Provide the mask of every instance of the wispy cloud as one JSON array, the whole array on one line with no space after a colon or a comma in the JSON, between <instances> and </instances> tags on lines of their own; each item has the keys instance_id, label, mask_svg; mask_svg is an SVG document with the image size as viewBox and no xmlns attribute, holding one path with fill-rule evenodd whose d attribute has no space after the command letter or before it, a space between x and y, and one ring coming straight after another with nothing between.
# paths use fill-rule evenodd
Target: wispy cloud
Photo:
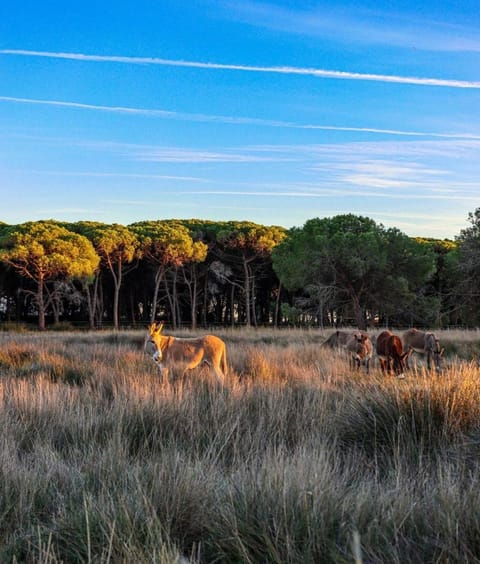
<instances>
[{"instance_id":1,"label":"wispy cloud","mask_svg":"<svg viewBox=\"0 0 480 564\"><path fill-rule=\"evenodd\" d=\"M245 210L258 210L263 208L251 206L225 205L214 205L210 202L207 204L203 204L191 201L188 203L188 207L195 208L199 208L208 207L208 209L229 209L236 210L240 209ZM132 206L152 206L152 201L150 200L114 199L106 199L101 202L109 205ZM172 200L176 200L178 196L176 195L170 195ZM168 194L163 201L163 203L168 202Z\"/></svg>"},{"instance_id":2,"label":"wispy cloud","mask_svg":"<svg viewBox=\"0 0 480 564\"><path fill-rule=\"evenodd\" d=\"M65 207L57 208L51 207L53 208L48 208L40 209L36 211L37 216L44 217L52 217L56 214L72 214L76 215L81 214L90 213L94 210L96 214L106 214L109 212L96 209L98 208L74 207Z\"/></svg>"},{"instance_id":3,"label":"wispy cloud","mask_svg":"<svg viewBox=\"0 0 480 564\"><path fill-rule=\"evenodd\" d=\"M465 139L460 138L447 140L401 140L363 141L336 143L283 145L267 145L259 146L257 150L305 155L310 155L336 162L357 162L362 161L366 158L387 158L391 157L400 158L412 158L443 157L449 159L460 159L464 157L480 157L480 141L476 139Z\"/></svg>"},{"instance_id":4,"label":"wispy cloud","mask_svg":"<svg viewBox=\"0 0 480 564\"><path fill-rule=\"evenodd\" d=\"M395 83L411 85L457 88L480 89L480 82L449 79L405 76L377 74L314 68L308 68L288 66L254 66L250 65L178 60L149 57L137 57L106 55L92 55L73 53L2 49L0 55L9 55L52 58L82 61L120 63L126 64L155 65L198 68L212 70L222 70L265 73L274 73L290 75L306 75L321 78L348 80L375 81L387 83Z\"/></svg>"},{"instance_id":5,"label":"wispy cloud","mask_svg":"<svg viewBox=\"0 0 480 564\"><path fill-rule=\"evenodd\" d=\"M270 3L245 0L238 2L234 0L228 0L222 3L223 12L226 18L244 22L250 25L295 34L318 36L339 42L358 43L373 45L386 45L411 49L447 52L480 52L480 43L477 30L469 26L440 21L431 15L427 18L418 12L400 13L378 9L374 10L351 6L344 8L329 4L325 5L306 6L300 3L288 7Z\"/></svg>"},{"instance_id":6,"label":"wispy cloud","mask_svg":"<svg viewBox=\"0 0 480 564\"><path fill-rule=\"evenodd\" d=\"M234 152L229 150L217 151L212 151L196 149L172 148L162 148L144 149L140 149L137 153L132 155L134 159L139 161L160 162L216 163L245 163L264 162L293 161L294 158L279 157L278 155L270 156L265 156L254 154Z\"/></svg>"},{"instance_id":7,"label":"wispy cloud","mask_svg":"<svg viewBox=\"0 0 480 564\"><path fill-rule=\"evenodd\" d=\"M258 118L226 116L180 112L168 110L89 104L69 101L47 100L6 96L0 96L0 102L37 105L114 113L144 116L156 118L198 122L206 122L221 123L233 125L246 125L294 129L347 132L397 136L438 138L451 139L480 139L480 134L464 133L460 132L454 133L431 132L365 127L357 127L315 124L303 124L280 120L270 120Z\"/></svg>"},{"instance_id":8,"label":"wispy cloud","mask_svg":"<svg viewBox=\"0 0 480 564\"><path fill-rule=\"evenodd\" d=\"M418 155L411 143L406 143L407 147L404 155L402 151L402 144L395 143L396 151L386 150L387 143L368 143L368 151L362 147L363 143L353 144L349 143L325 148L333 150L322 152L320 146L283 147L284 155L297 156L299 164L295 174L297 180L271 184L259 184L254 181L250 184L270 191L276 195L295 193L302 197L338 196L347 195L392 198L476 201L480 183L473 180L475 172L470 169L465 173L462 163L455 153L455 144L451 149L450 158L444 158L440 164L433 160L422 149ZM477 144L473 149L472 155L477 154L480 148ZM355 150L355 145L359 145L359 151ZM249 186L245 184L245 189L249 191ZM437 143L447 145L446 141ZM443 151L448 154L447 146ZM302 177L307 181L298 181Z\"/></svg>"},{"instance_id":9,"label":"wispy cloud","mask_svg":"<svg viewBox=\"0 0 480 564\"><path fill-rule=\"evenodd\" d=\"M190 176L163 175L157 174L129 173L103 172L57 171L53 170L21 170L24 172L34 174L54 176L84 177L103 178L127 178L142 179L183 181L190 182L209 183L208 179Z\"/></svg>"},{"instance_id":10,"label":"wispy cloud","mask_svg":"<svg viewBox=\"0 0 480 564\"><path fill-rule=\"evenodd\" d=\"M355 164L355 167L358 172L366 174L373 174L387 176L417 177L420 175L431 175L435 177L448 174L448 171L440 169L426 167L417 163L405 163L394 161L374 160L376 161L366 161ZM344 168L346 165L340 165Z\"/></svg>"},{"instance_id":11,"label":"wispy cloud","mask_svg":"<svg viewBox=\"0 0 480 564\"><path fill-rule=\"evenodd\" d=\"M137 144L92 142L90 146L96 150L105 150L119 154L135 161L159 162L222 163L298 163L297 170L314 171L323 171L327 170L339 172L353 171L362 174L400 176L417 179L421 176L450 174L452 163L461 162L463 158L470 159L480 157L480 140L459 140L401 141L356 142L315 144L273 145L259 145L228 147L220 147L206 150L193 147L175 147ZM432 157L444 157L442 169L428 165Z\"/></svg>"},{"instance_id":12,"label":"wispy cloud","mask_svg":"<svg viewBox=\"0 0 480 564\"><path fill-rule=\"evenodd\" d=\"M229 190L222 189L216 190L206 190L182 192L182 194L224 195L233 196L280 198L284 197L299 198L310 198L314 199L323 198L330 198L334 195L339 196L354 196L358 198L372 196L389 199L422 200L473 201L472 202L478 201L478 197L473 196L451 195L440 195L436 194L419 192L415 194L407 193L394 193L389 191L381 192L372 191L367 189L363 190L357 190L353 193L348 189L341 190L326 189L320 188L316 191L303 191L293 183L288 189L286 185L283 191L273 191L261 189Z\"/></svg>"},{"instance_id":13,"label":"wispy cloud","mask_svg":"<svg viewBox=\"0 0 480 564\"><path fill-rule=\"evenodd\" d=\"M135 162L184 163L266 163L295 162L301 160L300 156L290 154L289 150L267 154L263 151L257 151L256 146L240 147L220 147L214 150L198 148L164 146L158 145L109 141L55 137L27 136L26 138L37 143L50 144L54 146L80 148L87 151L109 153L121 157L122 161L129 160ZM138 174L132 173L132 177L155 178L170 180L193 180L199 182L211 182L208 178L195 176L159 175ZM112 176L116 173L94 173L86 171L85 175ZM36 173L49 174L48 170L44 172L37 170ZM117 173L121 176L129 176L129 173ZM72 171L72 175L83 174ZM51 173L61 173L61 171L54 171ZM62 174L71 174L67 171Z\"/></svg>"},{"instance_id":14,"label":"wispy cloud","mask_svg":"<svg viewBox=\"0 0 480 564\"><path fill-rule=\"evenodd\" d=\"M438 178L449 174L448 171L432 168L416 163L405 163L394 161L386 161L381 160L370 160L334 166L333 168L341 171L348 170L348 172L340 175L339 181L343 183L372 188L389 189L394 189L414 187L430 188L438 186ZM434 184L430 183L433 176Z\"/></svg>"},{"instance_id":15,"label":"wispy cloud","mask_svg":"<svg viewBox=\"0 0 480 564\"><path fill-rule=\"evenodd\" d=\"M138 108L115 106L110 106L80 103L76 102L52 100L45 100L16 97L4 96L0 96L0 101L26 104L51 106L73 108L73 109L94 110L106 112L140 115L147 115L167 118L170 117L177 117L178 113L161 110L153 110Z\"/></svg>"}]
</instances>

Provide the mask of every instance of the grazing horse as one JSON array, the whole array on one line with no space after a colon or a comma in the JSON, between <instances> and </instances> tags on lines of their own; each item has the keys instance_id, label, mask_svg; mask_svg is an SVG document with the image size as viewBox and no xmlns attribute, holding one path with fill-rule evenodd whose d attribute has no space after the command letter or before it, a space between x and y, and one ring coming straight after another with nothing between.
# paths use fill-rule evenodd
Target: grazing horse
<instances>
[{"instance_id":1,"label":"grazing horse","mask_svg":"<svg viewBox=\"0 0 480 564\"><path fill-rule=\"evenodd\" d=\"M366 373L369 374L370 362L372 357L373 349L372 342L366 333L360 332L351 333L346 345L346 349L349 356L350 366L359 370L361 364L365 364Z\"/></svg>"},{"instance_id":2,"label":"grazing horse","mask_svg":"<svg viewBox=\"0 0 480 564\"><path fill-rule=\"evenodd\" d=\"M434 333L430 332L425 332L412 328L405 332L402 337L404 348L422 354L426 355L427 363L427 368L430 370L432 366L432 360L438 374L441 370L441 362L444 351ZM408 367L408 356L407 358L407 369Z\"/></svg>"},{"instance_id":3,"label":"grazing horse","mask_svg":"<svg viewBox=\"0 0 480 564\"><path fill-rule=\"evenodd\" d=\"M386 329L377 337L376 348L377 355L380 359L381 367L383 373L390 372L388 373L394 372L399 377L403 377L403 373L405 370L405 357L410 353L409 349L404 353L401 338Z\"/></svg>"},{"instance_id":4,"label":"grazing horse","mask_svg":"<svg viewBox=\"0 0 480 564\"><path fill-rule=\"evenodd\" d=\"M154 323L149 326L149 332L145 341L145 352L152 353L152 358L159 366L163 374L173 365L182 365L184 375L187 370L195 369L201 362L207 363L214 372L219 381L222 383L227 370L226 346L223 340L216 336L212 335L190 338L183 338L162 335L163 323L159 324Z\"/></svg>"}]
</instances>

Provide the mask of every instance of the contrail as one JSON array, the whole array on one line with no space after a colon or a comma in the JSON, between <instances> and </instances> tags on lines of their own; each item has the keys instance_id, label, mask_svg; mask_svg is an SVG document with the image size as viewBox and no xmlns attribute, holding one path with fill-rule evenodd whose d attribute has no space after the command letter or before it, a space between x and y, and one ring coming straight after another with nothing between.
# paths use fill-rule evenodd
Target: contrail
<instances>
[{"instance_id":1,"label":"contrail","mask_svg":"<svg viewBox=\"0 0 480 564\"><path fill-rule=\"evenodd\" d=\"M66 107L76 109L135 115L141 115L160 118L187 121L222 123L236 125L251 125L282 128L327 131L352 132L414 137L428 137L450 139L463 139L480 140L480 135L465 133L441 133L361 127L355 127L328 125L304 124L278 120L269 120L258 118L223 116L178 112L165 110L102 105L63 101L34 99L18 97L0 96L0 102L8 102L37 105L44 105L56 107Z\"/></svg>"},{"instance_id":2,"label":"contrail","mask_svg":"<svg viewBox=\"0 0 480 564\"><path fill-rule=\"evenodd\" d=\"M286 66L256 66L180 60L144 57L91 55L76 53L70 53L4 49L0 53L2 55L12 55L66 59L82 61L109 62L128 64L149 65L158 65L180 67L187 67L217 70L226 70L265 73L272 73L292 75L308 75L323 78L350 80L372 81L415 85L469 89L480 89L480 81L467 81L447 79L401 76L351 72L323 69Z\"/></svg>"},{"instance_id":3,"label":"contrail","mask_svg":"<svg viewBox=\"0 0 480 564\"><path fill-rule=\"evenodd\" d=\"M43 105L66 107L81 109L93 110L117 113L121 113L145 115L151 115L159 117L176 117L176 112L158 110L154 110L116 106L111 106L88 104L73 102L34 99L17 97L0 96L0 101L22 103L26 104Z\"/></svg>"}]
</instances>

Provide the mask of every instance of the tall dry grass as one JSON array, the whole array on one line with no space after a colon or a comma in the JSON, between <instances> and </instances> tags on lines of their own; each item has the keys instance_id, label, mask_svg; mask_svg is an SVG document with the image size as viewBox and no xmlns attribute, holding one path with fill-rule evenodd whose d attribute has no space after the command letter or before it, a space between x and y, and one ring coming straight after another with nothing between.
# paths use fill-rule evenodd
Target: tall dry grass
<instances>
[{"instance_id":1,"label":"tall dry grass","mask_svg":"<svg viewBox=\"0 0 480 564\"><path fill-rule=\"evenodd\" d=\"M480 562L480 396L476 358L480 337L463 332L440 335L447 348L446 368L440 376L427 372L422 363L403 380L382 376L376 367L370 375L350 372L346 358L319 347L323 335L317 330L224 330L219 333L227 341L230 372L222 388L203 370L172 381L162 380L153 362L142 353L144 333L131 331L116 333L0 333L0 562L160 562L304 563L365 561L370 563L443 562Z\"/></svg>"}]
</instances>

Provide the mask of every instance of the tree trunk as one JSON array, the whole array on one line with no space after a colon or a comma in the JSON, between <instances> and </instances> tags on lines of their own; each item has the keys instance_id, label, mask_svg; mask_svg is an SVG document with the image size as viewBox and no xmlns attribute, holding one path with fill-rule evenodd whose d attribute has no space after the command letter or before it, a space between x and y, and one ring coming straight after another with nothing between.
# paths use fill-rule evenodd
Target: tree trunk
<instances>
[{"instance_id":1,"label":"tree trunk","mask_svg":"<svg viewBox=\"0 0 480 564\"><path fill-rule=\"evenodd\" d=\"M245 257L243 261L244 275L244 279L245 277L244 283L245 305L246 322L246 326L249 327L251 326L251 310L250 281L248 263Z\"/></svg>"},{"instance_id":2,"label":"tree trunk","mask_svg":"<svg viewBox=\"0 0 480 564\"><path fill-rule=\"evenodd\" d=\"M99 274L97 274L92 285L87 282L84 283L84 290L86 294L87 300L88 313L89 321L89 327L92 331L95 327L95 315L98 303L98 294L99 278Z\"/></svg>"},{"instance_id":3,"label":"tree trunk","mask_svg":"<svg viewBox=\"0 0 480 564\"><path fill-rule=\"evenodd\" d=\"M120 260L117 264L117 273L113 276L114 282L114 293L113 316L113 324L115 329L119 329L119 300L120 290L122 278L122 265Z\"/></svg>"},{"instance_id":4,"label":"tree trunk","mask_svg":"<svg viewBox=\"0 0 480 564\"><path fill-rule=\"evenodd\" d=\"M230 314L231 326L234 327L235 323L235 288L234 284L231 284L230 301Z\"/></svg>"},{"instance_id":5,"label":"tree trunk","mask_svg":"<svg viewBox=\"0 0 480 564\"><path fill-rule=\"evenodd\" d=\"M175 331L176 327L176 319L174 303L173 301L172 294L168 285L168 282L167 277L164 277L164 284L169 305L170 309L170 314L172 326Z\"/></svg>"},{"instance_id":6,"label":"tree trunk","mask_svg":"<svg viewBox=\"0 0 480 564\"><path fill-rule=\"evenodd\" d=\"M175 326L180 327L182 322L181 317L181 313L178 300L177 283L178 271L178 267L176 266L174 267L173 276L172 298L174 310L173 312L175 319Z\"/></svg>"},{"instance_id":7,"label":"tree trunk","mask_svg":"<svg viewBox=\"0 0 480 564\"><path fill-rule=\"evenodd\" d=\"M204 328L208 327L207 326L207 320L208 298L208 269L205 275L204 287L203 300L202 323Z\"/></svg>"},{"instance_id":8,"label":"tree trunk","mask_svg":"<svg viewBox=\"0 0 480 564\"><path fill-rule=\"evenodd\" d=\"M61 307L62 305L58 289L54 283L53 291L51 297L51 305L53 313L54 325L58 325L60 323Z\"/></svg>"},{"instance_id":9,"label":"tree trunk","mask_svg":"<svg viewBox=\"0 0 480 564\"><path fill-rule=\"evenodd\" d=\"M255 327L257 327L258 323L257 322L256 301L256 292L255 281L255 277L252 278L251 290L251 294L252 296L251 301L252 307L251 305L252 312L251 316L252 318L252 322Z\"/></svg>"},{"instance_id":10,"label":"tree trunk","mask_svg":"<svg viewBox=\"0 0 480 564\"><path fill-rule=\"evenodd\" d=\"M276 298L275 302L274 317L274 327L278 327L278 321L279 317L280 307L281 294L282 286L281 282L279 282Z\"/></svg>"},{"instance_id":11,"label":"tree trunk","mask_svg":"<svg viewBox=\"0 0 480 564\"><path fill-rule=\"evenodd\" d=\"M132 290L131 292L130 290L130 313L132 326L135 327L136 325L136 308L135 297Z\"/></svg>"},{"instance_id":12,"label":"tree trunk","mask_svg":"<svg viewBox=\"0 0 480 564\"><path fill-rule=\"evenodd\" d=\"M44 291L43 295L44 303L44 309L46 310L51 307L53 315L53 324L58 325L60 318L61 301L59 295L57 284L54 282L52 291L49 290L48 286L44 283ZM47 298L45 301L45 292L47 294Z\"/></svg>"},{"instance_id":13,"label":"tree trunk","mask_svg":"<svg viewBox=\"0 0 480 564\"><path fill-rule=\"evenodd\" d=\"M352 295L352 302L355 318L357 323L357 327L361 330L366 331L367 327L365 312L361 306L357 295Z\"/></svg>"},{"instance_id":14,"label":"tree trunk","mask_svg":"<svg viewBox=\"0 0 480 564\"><path fill-rule=\"evenodd\" d=\"M103 286L104 285L99 282L98 287L98 297L97 306L95 312L96 317L97 321L97 327L101 328L103 324L104 312L104 291Z\"/></svg>"},{"instance_id":15,"label":"tree trunk","mask_svg":"<svg viewBox=\"0 0 480 564\"><path fill-rule=\"evenodd\" d=\"M165 268L162 264L157 270L155 275L155 279L154 292L152 300L152 305L150 317L150 323L153 323L155 320L157 307L158 297L160 285L164 277L165 272Z\"/></svg>"},{"instance_id":16,"label":"tree trunk","mask_svg":"<svg viewBox=\"0 0 480 564\"><path fill-rule=\"evenodd\" d=\"M191 326L192 330L195 330L197 326L197 270L194 263L191 268L192 276L191 283L192 284L188 286L191 287L190 295L191 305Z\"/></svg>"},{"instance_id":17,"label":"tree trunk","mask_svg":"<svg viewBox=\"0 0 480 564\"><path fill-rule=\"evenodd\" d=\"M60 301L56 297L51 303L53 315L53 319L54 325L58 325L60 322L60 309L58 301Z\"/></svg>"},{"instance_id":18,"label":"tree trunk","mask_svg":"<svg viewBox=\"0 0 480 564\"><path fill-rule=\"evenodd\" d=\"M39 329L43 331L46 327L45 316L44 289L43 277L38 280L37 291L37 302L38 310L39 318L38 316Z\"/></svg>"}]
</instances>

